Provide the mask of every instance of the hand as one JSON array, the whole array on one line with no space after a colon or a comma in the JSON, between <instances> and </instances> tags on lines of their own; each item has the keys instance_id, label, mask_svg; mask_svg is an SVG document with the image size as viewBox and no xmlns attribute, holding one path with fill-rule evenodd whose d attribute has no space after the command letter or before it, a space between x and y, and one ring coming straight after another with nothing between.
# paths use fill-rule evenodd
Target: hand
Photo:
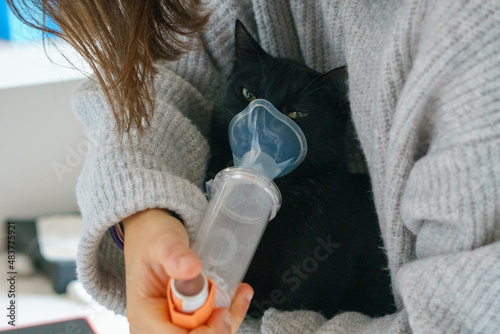
<instances>
[{"instance_id":1,"label":"hand","mask_svg":"<svg viewBox=\"0 0 500 334\"><path fill-rule=\"evenodd\" d=\"M224 308L216 308L205 324L191 331L173 325L170 321L166 296L166 289L169 277L173 277L177 279L192 279L201 272L201 262L196 254L190 249L188 235L182 223L164 210L152 209L135 214L124 220L125 234L124 248L126 275L127 314L131 334L139 333L206 334L223 334L236 333L244 318L253 295L253 289L247 284L240 284L229 310Z\"/></svg>"}]
</instances>

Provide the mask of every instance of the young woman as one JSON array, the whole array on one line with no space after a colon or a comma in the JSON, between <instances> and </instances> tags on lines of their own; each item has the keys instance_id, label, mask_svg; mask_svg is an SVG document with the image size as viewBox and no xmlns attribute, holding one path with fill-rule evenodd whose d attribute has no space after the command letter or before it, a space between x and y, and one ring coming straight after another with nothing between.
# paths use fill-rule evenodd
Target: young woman
<instances>
[{"instance_id":1,"label":"young woman","mask_svg":"<svg viewBox=\"0 0 500 334\"><path fill-rule=\"evenodd\" d=\"M96 81L83 84L74 95L73 107L95 145L90 149L76 192L85 224L78 260L78 275L88 291L103 305L128 317L132 333L186 333L169 323L165 298L166 277L192 278L202 269L198 258L189 248L189 239L195 230L207 201L201 191L209 150L205 137L211 102L231 68L234 49L233 41L234 21L239 18L270 54L301 61L322 72L343 65L348 65L352 116L369 169L398 311L376 319L357 313L341 313L329 320L312 311L280 312L270 308L260 321L242 321L253 291L248 285L241 285L230 310L217 310L206 324L191 333L234 333L240 327L240 333L446 333L499 333L500 329L500 131L500 6L496 0L400 1L301 1L225 0L208 2L164 0L123 1L95 0L37 0L42 9L60 25L61 33L94 67ZM107 230L122 221L125 229L124 253L116 246Z\"/></svg>"}]
</instances>

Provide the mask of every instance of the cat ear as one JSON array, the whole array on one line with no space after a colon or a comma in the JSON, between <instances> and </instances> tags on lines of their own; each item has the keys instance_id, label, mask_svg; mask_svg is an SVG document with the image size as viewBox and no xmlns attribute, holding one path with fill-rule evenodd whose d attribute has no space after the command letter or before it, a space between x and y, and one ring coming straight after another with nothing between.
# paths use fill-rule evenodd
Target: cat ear
<instances>
[{"instance_id":1,"label":"cat ear","mask_svg":"<svg viewBox=\"0 0 500 334\"><path fill-rule=\"evenodd\" d=\"M240 20L236 20L235 33L235 60L237 61L245 58L260 57L268 55L251 35Z\"/></svg>"},{"instance_id":2,"label":"cat ear","mask_svg":"<svg viewBox=\"0 0 500 334\"><path fill-rule=\"evenodd\" d=\"M347 67L345 66L334 69L319 76L310 83L306 88L317 87L321 87L324 86L334 90L329 93L338 96L338 101L339 105L334 110L340 110L342 114L346 115L349 111L348 88L347 79L348 81L348 76Z\"/></svg>"},{"instance_id":3,"label":"cat ear","mask_svg":"<svg viewBox=\"0 0 500 334\"><path fill-rule=\"evenodd\" d=\"M348 89L347 81L348 77L347 67L343 66L332 70L321 75L318 79L318 81L323 82L328 81L334 84L337 93L343 95L347 95Z\"/></svg>"}]
</instances>

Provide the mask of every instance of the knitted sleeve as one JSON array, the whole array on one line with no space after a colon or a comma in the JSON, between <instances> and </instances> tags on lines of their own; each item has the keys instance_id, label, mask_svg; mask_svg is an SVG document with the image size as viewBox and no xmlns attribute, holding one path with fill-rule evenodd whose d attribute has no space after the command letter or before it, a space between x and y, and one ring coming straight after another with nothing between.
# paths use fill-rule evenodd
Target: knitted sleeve
<instances>
[{"instance_id":1,"label":"knitted sleeve","mask_svg":"<svg viewBox=\"0 0 500 334\"><path fill-rule=\"evenodd\" d=\"M393 121L394 136L409 134L406 139L388 149L410 154L408 173L401 197L400 215L405 225L416 237L413 244L414 258L394 273L396 288L400 295L411 329L417 333L498 333L500 329L500 21L498 1L437 1L427 4L425 17L421 24L421 37L414 58L412 72L401 92L400 105ZM396 158L389 164L395 170Z\"/></svg>"}]
</instances>

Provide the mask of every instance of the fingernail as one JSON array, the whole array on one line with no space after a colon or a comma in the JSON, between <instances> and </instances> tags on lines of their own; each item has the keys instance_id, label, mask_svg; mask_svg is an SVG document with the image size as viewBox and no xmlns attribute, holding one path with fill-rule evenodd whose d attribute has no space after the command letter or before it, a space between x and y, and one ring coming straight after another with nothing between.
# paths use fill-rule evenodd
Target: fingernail
<instances>
[{"instance_id":1,"label":"fingernail","mask_svg":"<svg viewBox=\"0 0 500 334\"><path fill-rule=\"evenodd\" d=\"M224 320L225 324L229 327L231 326L231 321L229 311L226 311L224 316Z\"/></svg>"},{"instance_id":2,"label":"fingernail","mask_svg":"<svg viewBox=\"0 0 500 334\"><path fill-rule=\"evenodd\" d=\"M247 302L250 303L253 297L253 294L248 294L246 297Z\"/></svg>"}]
</instances>

